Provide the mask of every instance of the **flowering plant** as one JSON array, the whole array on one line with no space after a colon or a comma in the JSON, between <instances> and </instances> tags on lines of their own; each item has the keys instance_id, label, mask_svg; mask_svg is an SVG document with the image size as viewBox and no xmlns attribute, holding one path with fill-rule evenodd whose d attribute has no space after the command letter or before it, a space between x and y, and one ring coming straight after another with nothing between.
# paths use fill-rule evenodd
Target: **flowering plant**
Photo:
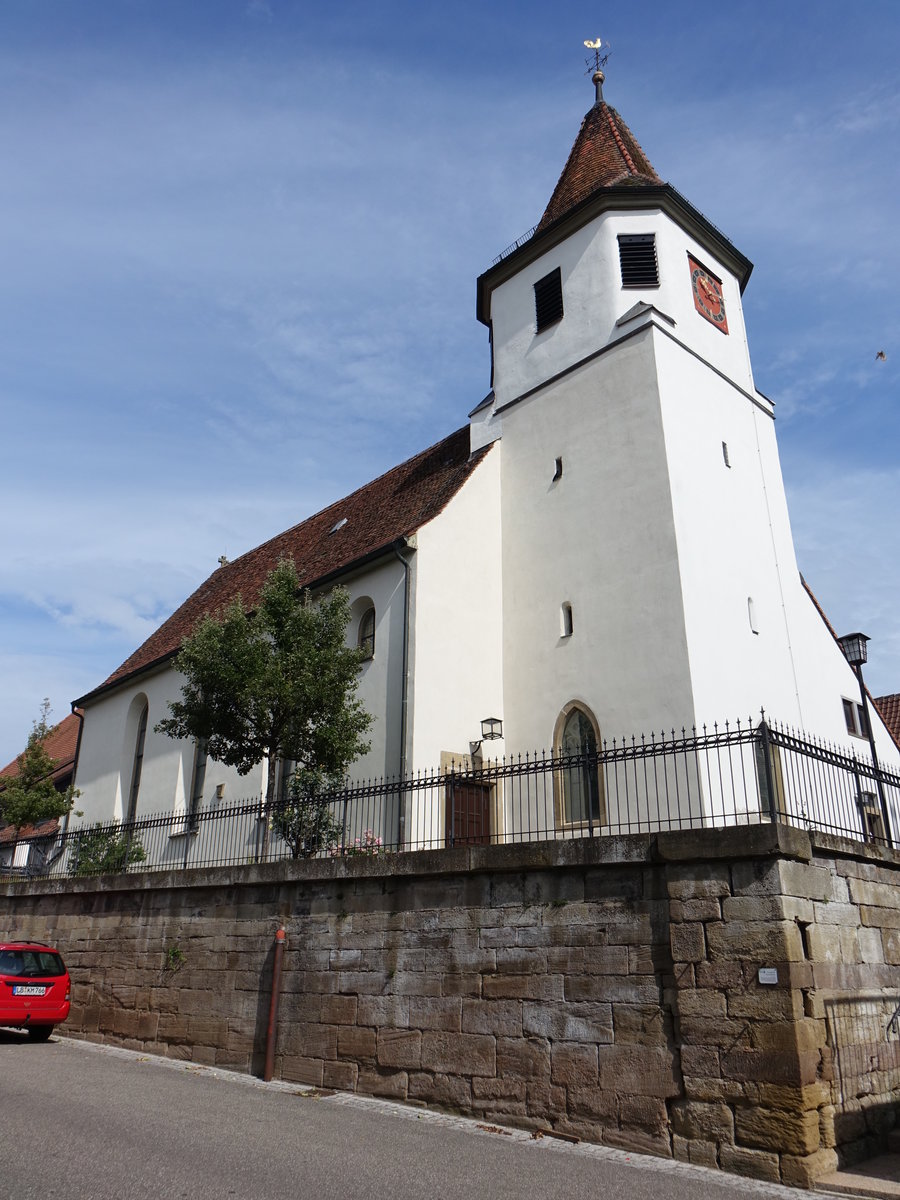
<instances>
[{"instance_id":1,"label":"flowering plant","mask_svg":"<svg viewBox=\"0 0 900 1200\"><path fill-rule=\"evenodd\" d=\"M376 856L383 847L383 840L380 836L376 837L372 829L366 829L362 836L354 838L353 843L347 845L342 852L348 856L363 855Z\"/></svg>"}]
</instances>

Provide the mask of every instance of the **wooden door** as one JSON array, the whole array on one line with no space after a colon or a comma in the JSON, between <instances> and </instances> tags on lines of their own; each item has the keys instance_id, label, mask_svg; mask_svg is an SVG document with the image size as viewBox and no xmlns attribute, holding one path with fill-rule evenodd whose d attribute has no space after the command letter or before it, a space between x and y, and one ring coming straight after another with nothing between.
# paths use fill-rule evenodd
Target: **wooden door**
<instances>
[{"instance_id":1,"label":"wooden door","mask_svg":"<svg viewBox=\"0 0 900 1200\"><path fill-rule=\"evenodd\" d=\"M492 789L490 784L466 779L452 779L447 783L446 800L446 824L445 833L447 845L462 845L489 844L491 840L490 806Z\"/></svg>"}]
</instances>

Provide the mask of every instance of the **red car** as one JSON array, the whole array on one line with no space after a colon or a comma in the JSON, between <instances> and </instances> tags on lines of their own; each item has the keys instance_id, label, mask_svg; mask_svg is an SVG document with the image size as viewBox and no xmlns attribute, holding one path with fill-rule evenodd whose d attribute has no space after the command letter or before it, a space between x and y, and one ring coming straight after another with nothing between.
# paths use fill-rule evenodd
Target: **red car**
<instances>
[{"instance_id":1,"label":"red car","mask_svg":"<svg viewBox=\"0 0 900 1200\"><path fill-rule=\"evenodd\" d=\"M34 1041L47 1041L55 1025L65 1020L70 1010L70 977L60 955L56 950L41 943L22 941L0 942L0 1026L11 1026L25 1029Z\"/></svg>"}]
</instances>

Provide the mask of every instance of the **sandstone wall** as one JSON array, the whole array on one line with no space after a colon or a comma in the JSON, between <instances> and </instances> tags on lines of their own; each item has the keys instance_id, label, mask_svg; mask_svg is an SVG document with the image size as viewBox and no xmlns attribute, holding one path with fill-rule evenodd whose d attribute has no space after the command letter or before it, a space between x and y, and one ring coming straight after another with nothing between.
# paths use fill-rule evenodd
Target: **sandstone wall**
<instances>
[{"instance_id":1,"label":"sandstone wall","mask_svg":"<svg viewBox=\"0 0 900 1200\"><path fill-rule=\"evenodd\" d=\"M451 1108L506 1122L659 1153L763 1178L806 1184L845 1157L858 1157L880 1145L900 1093L900 1038L890 1022L900 996L900 860L885 852L767 825L747 829L503 847L458 848L444 852L69 882L7 885L0 890L0 937L44 937L62 949L73 978L73 1009L67 1033L243 1071L261 1072L275 929L287 930L276 1071L279 1078Z\"/></svg>"}]
</instances>

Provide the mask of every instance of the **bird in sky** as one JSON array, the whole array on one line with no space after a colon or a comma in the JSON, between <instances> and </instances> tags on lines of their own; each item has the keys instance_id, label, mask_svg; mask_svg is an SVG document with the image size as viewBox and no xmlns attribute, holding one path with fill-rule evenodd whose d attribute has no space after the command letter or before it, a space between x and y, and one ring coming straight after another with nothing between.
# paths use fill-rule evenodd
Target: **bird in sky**
<instances>
[{"instance_id":1,"label":"bird in sky","mask_svg":"<svg viewBox=\"0 0 900 1200\"><path fill-rule=\"evenodd\" d=\"M886 361L886 355L883 350L879 350L876 354L876 361Z\"/></svg>"}]
</instances>

